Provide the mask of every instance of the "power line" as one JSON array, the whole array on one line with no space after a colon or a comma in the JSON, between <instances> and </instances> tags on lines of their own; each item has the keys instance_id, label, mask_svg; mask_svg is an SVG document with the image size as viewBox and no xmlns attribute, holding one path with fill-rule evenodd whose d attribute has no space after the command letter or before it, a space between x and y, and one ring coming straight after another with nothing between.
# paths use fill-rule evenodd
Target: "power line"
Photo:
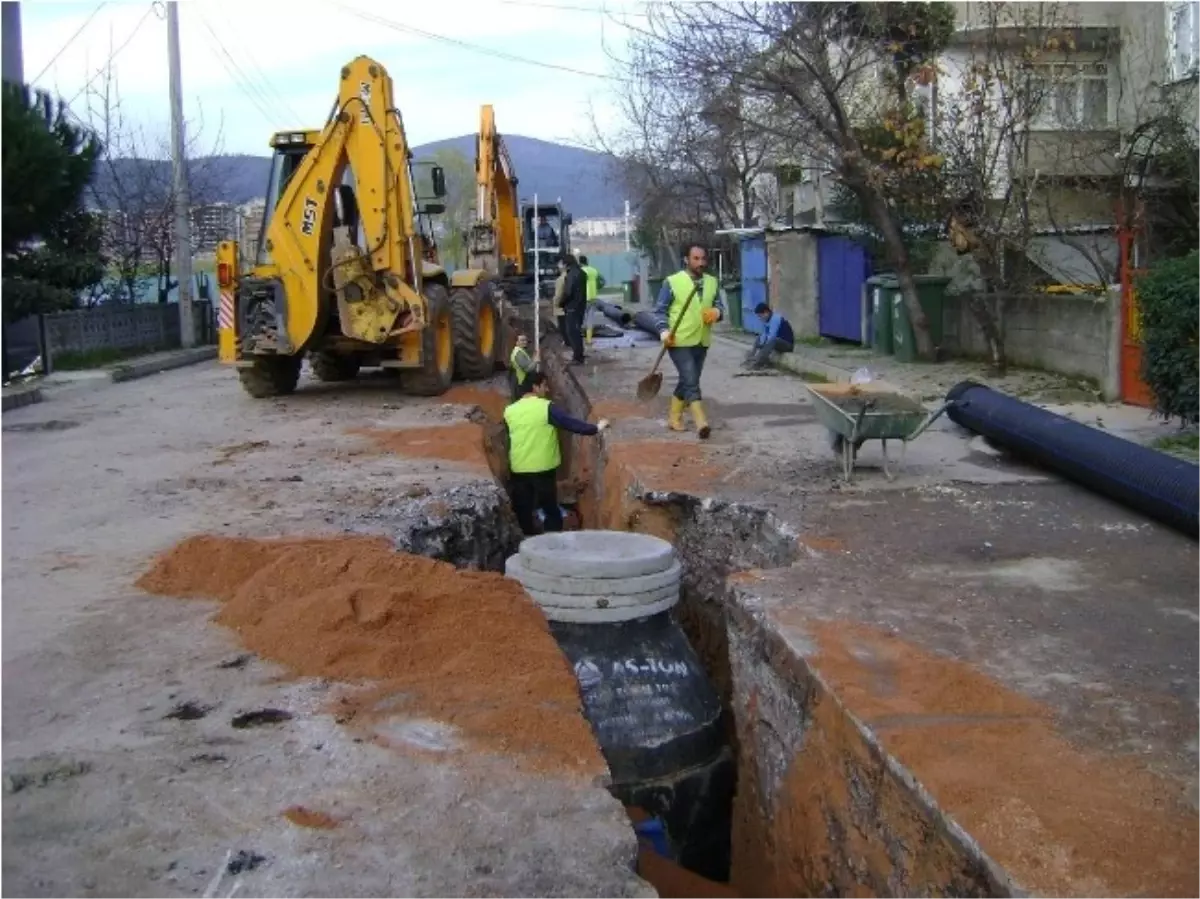
<instances>
[{"instance_id":1,"label":"power line","mask_svg":"<svg viewBox=\"0 0 1200 899\"><path fill-rule=\"evenodd\" d=\"M107 3L107 0L102 0L93 10L81 25L54 55L37 76L32 79L29 83L31 84L35 83L42 78L86 28L99 12Z\"/></svg>"},{"instance_id":2,"label":"power line","mask_svg":"<svg viewBox=\"0 0 1200 899\"><path fill-rule=\"evenodd\" d=\"M272 98L285 108L286 112L293 118L293 122L297 123L301 121L300 117L287 99L258 64L253 53L244 54L249 61L250 66L259 76L264 87L264 96L268 99ZM238 47L242 48L239 42Z\"/></svg>"},{"instance_id":3,"label":"power line","mask_svg":"<svg viewBox=\"0 0 1200 899\"><path fill-rule=\"evenodd\" d=\"M412 26L403 24L369 13L349 7L335 0L334 5L358 17L396 30L503 60L554 70L596 79L623 82L628 80L618 76L602 74L527 58L449 37Z\"/></svg>"},{"instance_id":4,"label":"power line","mask_svg":"<svg viewBox=\"0 0 1200 899\"><path fill-rule=\"evenodd\" d=\"M156 11L157 3L152 3L145 13L139 20L129 35L116 50L111 53L105 65L94 74L76 94L65 105L69 107L84 94L99 77L110 69L117 56L125 49L137 34L150 16Z\"/></svg>"},{"instance_id":5,"label":"power line","mask_svg":"<svg viewBox=\"0 0 1200 899\"><path fill-rule=\"evenodd\" d=\"M200 20L216 45L219 54L218 59L222 66L234 81L236 85L251 102L263 117L274 125L278 125L278 121L266 107L271 107L270 101L261 90L253 84L230 54L214 30L201 13Z\"/></svg>"},{"instance_id":6,"label":"power line","mask_svg":"<svg viewBox=\"0 0 1200 899\"><path fill-rule=\"evenodd\" d=\"M616 13L646 18L647 13L619 7L613 10L606 7L588 6L580 6L547 2L533 2L533 0L499 0L503 4L517 6L574 12L581 12L604 15L612 15Z\"/></svg>"}]
</instances>

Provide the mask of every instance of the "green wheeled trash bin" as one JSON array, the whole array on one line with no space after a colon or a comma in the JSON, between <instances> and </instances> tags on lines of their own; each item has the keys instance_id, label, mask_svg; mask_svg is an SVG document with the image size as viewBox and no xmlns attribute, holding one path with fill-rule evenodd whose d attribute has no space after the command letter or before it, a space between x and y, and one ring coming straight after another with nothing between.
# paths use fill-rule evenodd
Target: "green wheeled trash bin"
<instances>
[{"instance_id":1,"label":"green wheeled trash bin","mask_svg":"<svg viewBox=\"0 0 1200 899\"><path fill-rule=\"evenodd\" d=\"M950 279L938 276L916 276L914 280L917 288L918 298L927 320L931 340L935 348L943 342L943 324L945 296ZM908 362L917 361L916 343L909 314L898 286L892 297L892 321L894 350L897 361Z\"/></svg>"},{"instance_id":2,"label":"green wheeled trash bin","mask_svg":"<svg viewBox=\"0 0 1200 899\"><path fill-rule=\"evenodd\" d=\"M877 354L892 355L894 351L892 319L892 295L898 291L899 282L892 274L879 274L867 279L872 331L872 347Z\"/></svg>"},{"instance_id":3,"label":"green wheeled trash bin","mask_svg":"<svg viewBox=\"0 0 1200 899\"><path fill-rule=\"evenodd\" d=\"M647 301L652 307L657 301L659 293L665 280L664 278L648 278L648 291L649 295Z\"/></svg>"},{"instance_id":4,"label":"green wheeled trash bin","mask_svg":"<svg viewBox=\"0 0 1200 899\"><path fill-rule=\"evenodd\" d=\"M724 286L725 297L727 304L728 323L736 330L743 331L743 312L741 296L741 283L731 283Z\"/></svg>"}]
</instances>

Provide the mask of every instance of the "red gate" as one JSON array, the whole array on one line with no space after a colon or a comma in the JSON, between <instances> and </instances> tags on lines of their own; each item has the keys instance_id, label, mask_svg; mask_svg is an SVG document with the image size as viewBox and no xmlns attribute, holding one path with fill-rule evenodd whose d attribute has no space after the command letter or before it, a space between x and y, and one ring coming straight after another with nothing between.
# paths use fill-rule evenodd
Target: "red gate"
<instances>
[{"instance_id":1,"label":"red gate","mask_svg":"<svg viewBox=\"0 0 1200 899\"><path fill-rule=\"evenodd\" d=\"M1153 408L1155 397L1142 377L1141 313L1138 306L1134 280L1143 271L1134 267L1134 247L1135 233L1132 229L1122 226L1118 233L1119 249L1121 312L1120 388L1122 401L1129 404Z\"/></svg>"}]
</instances>

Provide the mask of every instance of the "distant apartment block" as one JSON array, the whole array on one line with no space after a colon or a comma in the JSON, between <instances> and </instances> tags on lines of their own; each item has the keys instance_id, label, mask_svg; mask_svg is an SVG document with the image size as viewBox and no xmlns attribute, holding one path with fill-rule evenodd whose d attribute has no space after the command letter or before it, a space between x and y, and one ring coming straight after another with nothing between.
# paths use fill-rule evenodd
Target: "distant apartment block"
<instances>
[{"instance_id":1,"label":"distant apartment block","mask_svg":"<svg viewBox=\"0 0 1200 899\"><path fill-rule=\"evenodd\" d=\"M215 251L217 244L223 240L236 238L239 228L239 208L230 203L221 202L192 207L193 246L197 252L206 253Z\"/></svg>"},{"instance_id":2,"label":"distant apartment block","mask_svg":"<svg viewBox=\"0 0 1200 899\"><path fill-rule=\"evenodd\" d=\"M576 239L590 239L624 237L625 221L623 217L612 217L610 218L588 218L575 220L571 226L572 236Z\"/></svg>"}]
</instances>

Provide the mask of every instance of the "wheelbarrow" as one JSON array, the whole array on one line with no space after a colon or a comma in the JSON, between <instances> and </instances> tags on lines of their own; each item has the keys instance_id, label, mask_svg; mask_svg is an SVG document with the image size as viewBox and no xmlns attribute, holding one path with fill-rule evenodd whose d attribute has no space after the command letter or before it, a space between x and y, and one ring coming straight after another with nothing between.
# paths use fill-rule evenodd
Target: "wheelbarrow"
<instances>
[{"instance_id":1,"label":"wheelbarrow","mask_svg":"<svg viewBox=\"0 0 1200 899\"><path fill-rule=\"evenodd\" d=\"M867 440L881 440L883 449L883 468L886 479L892 480L887 445L889 440L899 440L902 445L900 465L905 463L907 444L927 430L953 403L948 401L931 413L915 399L881 386L873 385L834 384L830 385L807 385L818 419L830 432L832 450L841 458L844 480L851 484L858 451Z\"/></svg>"}]
</instances>

